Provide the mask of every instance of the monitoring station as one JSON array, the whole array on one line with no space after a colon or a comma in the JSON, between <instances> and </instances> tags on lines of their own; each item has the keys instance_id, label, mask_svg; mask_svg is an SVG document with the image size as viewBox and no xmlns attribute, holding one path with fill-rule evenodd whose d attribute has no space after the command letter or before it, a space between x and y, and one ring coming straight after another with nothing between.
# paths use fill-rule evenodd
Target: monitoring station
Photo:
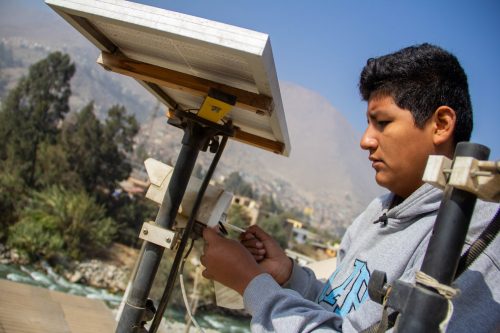
<instances>
[{"instance_id":1,"label":"monitoring station","mask_svg":"<svg viewBox=\"0 0 500 333\"><path fill-rule=\"evenodd\" d=\"M45 0L47 4L101 52L96 62L106 70L134 78L167 108L168 123L183 130L182 146L174 169L153 160L147 163L148 173L153 176L149 193L161 205L155 221L145 223L139 236L145 240L136 272L119 319L117 332L148 332L144 324L152 319L149 331L156 333L176 281L188 243L198 235L200 226L216 224L229 205L225 191L210 190L209 182L228 139L232 139L288 157L291 149L270 40L267 34L127 1L111 0ZM176 252L165 290L156 310L148 296L165 248ZM215 155L204 180L194 187L196 194L185 204L185 195L198 154L207 149Z\"/></svg>"}]
</instances>

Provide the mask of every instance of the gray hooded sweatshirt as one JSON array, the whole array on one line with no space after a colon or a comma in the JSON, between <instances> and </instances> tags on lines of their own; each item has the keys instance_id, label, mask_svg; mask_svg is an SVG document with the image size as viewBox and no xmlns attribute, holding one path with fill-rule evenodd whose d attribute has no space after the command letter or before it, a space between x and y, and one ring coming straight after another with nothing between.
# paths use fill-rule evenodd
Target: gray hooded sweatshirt
<instances>
[{"instance_id":1,"label":"gray hooded sweatshirt","mask_svg":"<svg viewBox=\"0 0 500 333\"><path fill-rule=\"evenodd\" d=\"M375 269L386 272L389 284L398 279L414 283L415 272L419 270L427 247L443 193L430 185L425 184L400 204L389 209L394 196L390 193L376 198L348 229L341 242L336 269L326 283L316 279L312 271L295 264L289 281L282 287L268 274L261 274L253 279L244 292L244 305L252 316L251 326L252 332L358 332L380 321L383 307L369 299L367 288L370 276ZM455 282L455 286L461 290L460 296L453 298L454 312L446 332L495 332L500 330L500 240L498 236L483 253ZM464 252L492 220L500 205L478 201L471 222Z\"/></svg>"}]
</instances>

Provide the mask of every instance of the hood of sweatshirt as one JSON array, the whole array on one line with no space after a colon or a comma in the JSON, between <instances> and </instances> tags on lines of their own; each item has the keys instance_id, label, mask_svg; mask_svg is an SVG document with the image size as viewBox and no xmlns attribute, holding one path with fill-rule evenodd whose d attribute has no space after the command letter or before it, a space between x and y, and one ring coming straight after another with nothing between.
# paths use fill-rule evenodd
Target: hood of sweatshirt
<instances>
[{"instance_id":1,"label":"hood of sweatshirt","mask_svg":"<svg viewBox=\"0 0 500 333\"><path fill-rule=\"evenodd\" d=\"M373 211L379 216L374 216L373 222L380 221L379 226L382 232L392 233L392 232L403 229L410 225L421 217L427 215L436 214L440 206L443 195L443 191L434 187L429 184L424 184L401 203L389 209L394 198L394 194L390 193L384 196L378 198L374 204ZM385 214L386 217L381 217Z\"/></svg>"}]
</instances>

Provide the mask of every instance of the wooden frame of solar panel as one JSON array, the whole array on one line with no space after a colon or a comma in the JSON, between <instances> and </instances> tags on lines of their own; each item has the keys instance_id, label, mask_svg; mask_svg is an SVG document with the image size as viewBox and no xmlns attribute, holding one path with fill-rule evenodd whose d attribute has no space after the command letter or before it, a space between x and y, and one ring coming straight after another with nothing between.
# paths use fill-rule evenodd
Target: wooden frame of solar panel
<instances>
[{"instance_id":1,"label":"wooden frame of solar panel","mask_svg":"<svg viewBox=\"0 0 500 333\"><path fill-rule=\"evenodd\" d=\"M199 108L211 87L236 97L237 103L221 122L231 120L235 128L235 139L288 157L291 149L269 35L213 21L126 1L106 0L46 0L47 4L98 48L101 52L97 62L106 69L134 78L169 108L186 110Z\"/></svg>"}]
</instances>

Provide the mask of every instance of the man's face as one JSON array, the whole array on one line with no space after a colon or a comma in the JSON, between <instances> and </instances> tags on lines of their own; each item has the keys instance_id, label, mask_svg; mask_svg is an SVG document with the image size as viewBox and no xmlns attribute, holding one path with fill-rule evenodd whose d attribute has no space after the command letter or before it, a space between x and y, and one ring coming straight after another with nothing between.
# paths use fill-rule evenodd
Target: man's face
<instances>
[{"instance_id":1,"label":"man's face","mask_svg":"<svg viewBox=\"0 0 500 333\"><path fill-rule=\"evenodd\" d=\"M415 124L413 116L409 110L399 108L395 103L393 98L388 96L375 96L368 101L367 118L368 124L360 143L362 149L369 151L369 158L376 173L375 179L379 185L404 198L407 197L423 184L421 179L429 155L435 152L433 141L433 130L432 121L428 121L422 129L418 128Z\"/></svg>"}]
</instances>

